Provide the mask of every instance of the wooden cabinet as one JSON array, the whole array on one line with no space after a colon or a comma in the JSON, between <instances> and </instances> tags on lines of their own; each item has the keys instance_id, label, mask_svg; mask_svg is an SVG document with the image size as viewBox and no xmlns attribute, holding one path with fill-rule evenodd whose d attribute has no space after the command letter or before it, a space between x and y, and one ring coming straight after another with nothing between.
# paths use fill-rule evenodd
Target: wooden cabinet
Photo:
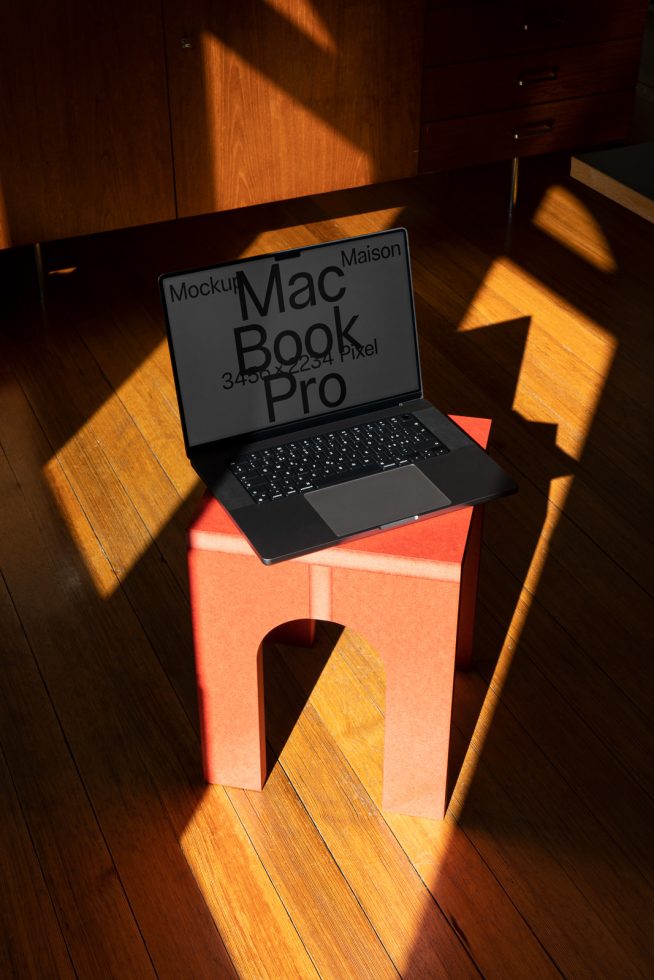
<instances>
[{"instance_id":1,"label":"wooden cabinet","mask_svg":"<svg viewBox=\"0 0 654 980\"><path fill-rule=\"evenodd\" d=\"M623 138L629 125L647 5L644 0L486 0L482 3L430 0L427 11L421 120L420 172L485 162Z\"/></svg>"},{"instance_id":2,"label":"wooden cabinet","mask_svg":"<svg viewBox=\"0 0 654 980\"><path fill-rule=\"evenodd\" d=\"M28 0L4 5L0 12L0 247L108 230L409 176L415 173L620 138L630 115L646 6L643 0L427 0L407 0L238 0L142 0L138 3Z\"/></svg>"},{"instance_id":3,"label":"wooden cabinet","mask_svg":"<svg viewBox=\"0 0 654 980\"><path fill-rule=\"evenodd\" d=\"M412 175L417 172L424 0L341 0L319 5L303 0L241 0L237 3L202 0L99 4L68 0L58 4L30 0L5 6L0 19L0 247L112 229Z\"/></svg>"},{"instance_id":4,"label":"wooden cabinet","mask_svg":"<svg viewBox=\"0 0 654 980\"><path fill-rule=\"evenodd\" d=\"M211 3L204 0L165 1L165 16L178 215L185 216L413 175L417 172L424 0L338 0L319 4L294 0L242 0L238 3Z\"/></svg>"},{"instance_id":5,"label":"wooden cabinet","mask_svg":"<svg viewBox=\"0 0 654 980\"><path fill-rule=\"evenodd\" d=\"M122 0L99 4L72 0L27 0L3 4L0 16L0 247L21 244L173 218L175 214L165 63L161 32L160 3L154 0L132 3Z\"/></svg>"}]
</instances>

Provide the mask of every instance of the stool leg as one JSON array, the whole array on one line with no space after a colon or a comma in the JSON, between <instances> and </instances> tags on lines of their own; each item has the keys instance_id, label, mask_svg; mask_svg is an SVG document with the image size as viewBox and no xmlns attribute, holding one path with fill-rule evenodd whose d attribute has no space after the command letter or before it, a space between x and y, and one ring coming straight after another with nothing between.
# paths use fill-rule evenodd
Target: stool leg
<instances>
[{"instance_id":1,"label":"stool leg","mask_svg":"<svg viewBox=\"0 0 654 980\"><path fill-rule=\"evenodd\" d=\"M461 590L456 650L456 669L468 670L472 665L475 614L477 597L478 579L481 543L482 539L484 510L482 505L474 508L464 557L461 570Z\"/></svg>"},{"instance_id":2,"label":"stool leg","mask_svg":"<svg viewBox=\"0 0 654 980\"><path fill-rule=\"evenodd\" d=\"M334 619L353 628L378 651L384 663L386 676L386 693L383 792L382 807L395 812L441 819L445 812L455 655L459 604L459 582L409 578L404 576L334 570Z\"/></svg>"},{"instance_id":3,"label":"stool leg","mask_svg":"<svg viewBox=\"0 0 654 980\"><path fill-rule=\"evenodd\" d=\"M196 639L196 664L204 776L208 782L248 789L261 790L266 777L265 731L262 666L262 648L258 641L260 637L241 630L216 648L205 650L202 640ZM249 651L249 657L243 657L244 651Z\"/></svg>"},{"instance_id":4,"label":"stool leg","mask_svg":"<svg viewBox=\"0 0 654 980\"><path fill-rule=\"evenodd\" d=\"M278 623L308 618L310 611L309 571L306 566L286 562L268 569L253 556L241 556L189 547L188 558L190 591L205 777L208 781L248 789L262 789L266 774L265 729L263 687L262 640Z\"/></svg>"},{"instance_id":5,"label":"stool leg","mask_svg":"<svg viewBox=\"0 0 654 980\"><path fill-rule=\"evenodd\" d=\"M384 748L383 794L382 805L386 810L442 820L445 814L454 670L456 617L452 617L452 634L445 644L431 636L428 629L414 639L411 651L411 662L408 670L401 648L386 652L386 702Z\"/></svg>"}]
</instances>

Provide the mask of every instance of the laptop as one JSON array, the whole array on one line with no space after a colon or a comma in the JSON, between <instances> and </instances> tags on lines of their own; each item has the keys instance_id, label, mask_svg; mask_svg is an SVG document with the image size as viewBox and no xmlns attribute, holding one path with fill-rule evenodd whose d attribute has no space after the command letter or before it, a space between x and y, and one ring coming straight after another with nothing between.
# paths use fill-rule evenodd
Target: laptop
<instances>
[{"instance_id":1,"label":"laptop","mask_svg":"<svg viewBox=\"0 0 654 980\"><path fill-rule=\"evenodd\" d=\"M200 478L230 514L263 562L270 564L469 505L481 504L516 490L515 482L467 434L423 397L407 233L404 229L394 229L159 277L187 456Z\"/></svg>"}]
</instances>

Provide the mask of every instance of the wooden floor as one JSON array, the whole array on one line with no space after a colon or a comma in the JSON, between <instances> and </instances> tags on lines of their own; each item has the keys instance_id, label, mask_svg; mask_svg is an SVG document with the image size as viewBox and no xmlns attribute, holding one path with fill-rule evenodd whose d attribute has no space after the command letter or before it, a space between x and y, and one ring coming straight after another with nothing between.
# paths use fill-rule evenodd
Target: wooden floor
<instances>
[{"instance_id":1,"label":"wooden floor","mask_svg":"<svg viewBox=\"0 0 654 980\"><path fill-rule=\"evenodd\" d=\"M508 171L502 167L405 182L43 247L48 319L24 293L30 282L30 252L1 256L3 312L0 370L1 565L0 600L0 975L4 977L338 978L589 977L653 977L653 860L652 401L654 302L653 227L567 178L556 159L524 167L519 210L509 234L506 221ZM520 493L487 507L474 670L457 677L451 756L453 796L444 823L380 812L384 682L380 661L362 638L324 624L314 651L271 647L264 664L271 773L262 794L204 785L201 775L183 533L201 491L185 459L156 283L157 273L399 225L409 228L426 392L444 411L493 417L492 454L518 478Z\"/></svg>"}]
</instances>

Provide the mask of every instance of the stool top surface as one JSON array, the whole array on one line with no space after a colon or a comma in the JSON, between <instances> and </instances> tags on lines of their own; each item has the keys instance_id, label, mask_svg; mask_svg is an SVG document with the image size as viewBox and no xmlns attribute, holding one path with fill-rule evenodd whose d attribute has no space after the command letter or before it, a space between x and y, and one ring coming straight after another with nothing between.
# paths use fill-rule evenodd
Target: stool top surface
<instances>
[{"instance_id":1,"label":"stool top surface","mask_svg":"<svg viewBox=\"0 0 654 980\"><path fill-rule=\"evenodd\" d=\"M393 569L409 574L432 577L457 578L466 545L473 508L469 507L383 532L378 532L353 541L348 541L314 553L296 558L290 561L338 567L352 567L381 571ZM188 539L190 547L234 554L255 556L250 544L222 506L213 496L208 493L202 499L199 510L188 529ZM452 420L456 423L483 447L487 446L492 420L451 415Z\"/></svg>"}]
</instances>

